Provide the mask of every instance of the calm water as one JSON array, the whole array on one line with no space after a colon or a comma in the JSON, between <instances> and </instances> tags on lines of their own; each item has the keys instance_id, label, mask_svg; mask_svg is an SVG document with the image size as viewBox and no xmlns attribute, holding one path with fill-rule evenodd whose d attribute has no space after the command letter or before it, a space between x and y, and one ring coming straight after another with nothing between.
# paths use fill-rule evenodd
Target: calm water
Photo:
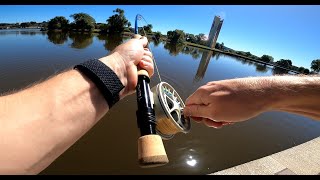
<instances>
[{"instance_id":1,"label":"calm water","mask_svg":"<svg viewBox=\"0 0 320 180\"><path fill-rule=\"evenodd\" d=\"M170 161L167 165L155 168L143 169L138 166L137 159L137 140L140 134L137 126L135 112L137 108L135 93L115 105L99 123L48 167L41 174L207 174L227 168L277 152L304 142L320 135L320 123L304 117L281 112L271 112L265 113L248 121L220 129L211 129L201 124L193 123L189 134L176 134L173 139L163 141ZM98 58L106 55L118 45L127 40L128 38L81 34L48 33L35 30L0 30L0 93L5 93L25 87L32 83L45 79L54 74L71 67L90 58ZM221 54L216 54L190 47L179 47L164 43L151 42L151 48L154 54L162 79L172 85L184 100L199 87L209 81L251 76L271 76L277 71L268 67ZM153 86L160 82L155 73L151 80Z\"/></svg>"}]
</instances>

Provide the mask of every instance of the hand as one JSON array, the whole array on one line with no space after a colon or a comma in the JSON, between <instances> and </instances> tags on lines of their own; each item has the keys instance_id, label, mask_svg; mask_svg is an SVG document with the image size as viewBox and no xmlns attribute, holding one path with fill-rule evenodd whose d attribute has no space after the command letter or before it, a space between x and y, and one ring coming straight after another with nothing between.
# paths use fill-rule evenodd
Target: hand
<instances>
[{"instance_id":1,"label":"hand","mask_svg":"<svg viewBox=\"0 0 320 180\"><path fill-rule=\"evenodd\" d=\"M152 54L147 47L148 39L137 34L134 38L125 43L120 45L113 50L110 55L99 59L112 69L118 76L122 83L126 87L120 93L120 100L127 95L132 94L134 91L138 81L137 68L138 65L147 71L150 77L154 74L154 68L152 58Z\"/></svg>"},{"instance_id":2,"label":"hand","mask_svg":"<svg viewBox=\"0 0 320 180\"><path fill-rule=\"evenodd\" d=\"M185 116L189 116L197 122L202 122L208 126L218 128L224 125L232 124L236 122L244 121L257 115L263 112L271 109L272 103L276 101L274 100L272 94L273 93L267 80L268 78L243 78L239 79L235 79L210 82L196 90L186 101L186 106L184 110Z\"/></svg>"}]
</instances>

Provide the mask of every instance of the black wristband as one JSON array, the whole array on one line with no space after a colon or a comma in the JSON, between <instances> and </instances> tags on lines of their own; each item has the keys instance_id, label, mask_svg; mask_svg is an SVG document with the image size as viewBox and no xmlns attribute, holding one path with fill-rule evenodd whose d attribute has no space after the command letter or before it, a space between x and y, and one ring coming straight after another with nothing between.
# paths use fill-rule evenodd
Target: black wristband
<instances>
[{"instance_id":1,"label":"black wristband","mask_svg":"<svg viewBox=\"0 0 320 180\"><path fill-rule=\"evenodd\" d=\"M91 80L97 87L101 92L106 100L109 106L109 109L117 102L119 101L119 93L124 87L122 83L116 74L106 65L100 61L96 59L92 59L84 62L75 66L76 67L73 68L78 70Z\"/></svg>"}]
</instances>

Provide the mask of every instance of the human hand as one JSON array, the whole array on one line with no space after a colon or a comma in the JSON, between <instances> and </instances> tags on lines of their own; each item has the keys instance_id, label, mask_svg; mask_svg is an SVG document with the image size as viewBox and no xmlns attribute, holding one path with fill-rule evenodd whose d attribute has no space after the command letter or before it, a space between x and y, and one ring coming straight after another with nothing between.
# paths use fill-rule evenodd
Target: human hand
<instances>
[{"instance_id":1,"label":"human hand","mask_svg":"<svg viewBox=\"0 0 320 180\"><path fill-rule=\"evenodd\" d=\"M184 111L185 116L189 116L197 122L202 122L208 126L218 128L224 125L232 124L236 122L244 121L272 108L272 103L276 101L271 93L273 93L268 78L238 78L240 79L235 79L210 82L197 89L192 95L188 97L185 104L186 104Z\"/></svg>"},{"instance_id":2,"label":"human hand","mask_svg":"<svg viewBox=\"0 0 320 180\"><path fill-rule=\"evenodd\" d=\"M118 46L112 51L110 55L99 59L112 69L118 76L122 83L125 87L119 94L121 99L127 95L132 94L135 90L137 83L138 79L137 70L137 66L139 66L147 71L150 77L154 74L154 68L152 58L152 54L146 46L148 42L147 38L139 35L135 35L134 38L125 43Z\"/></svg>"}]
</instances>

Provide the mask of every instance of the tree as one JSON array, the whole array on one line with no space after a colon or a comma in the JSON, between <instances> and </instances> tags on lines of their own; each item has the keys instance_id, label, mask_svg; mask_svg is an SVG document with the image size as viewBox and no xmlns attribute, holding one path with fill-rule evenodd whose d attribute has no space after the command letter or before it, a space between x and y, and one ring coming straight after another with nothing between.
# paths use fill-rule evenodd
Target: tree
<instances>
[{"instance_id":1,"label":"tree","mask_svg":"<svg viewBox=\"0 0 320 180\"><path fill-rule=\"evenodd\" d=\"M147 34L150 33L152 33L152 28L154 27L150 24L146 25L148 26L144 26L144 29Z\"/></svg>"},{"instance_id":2,"label":"tree","mask_svg":"<svg viewBox=\"0 0 320 180\"><path fill-rule=\"evenodd\" d=\"M29 27L29 24L24 22L20 24L21 28L24 28Z\"/></svg>"},{"instance_id":3,"label":"tree","mask_svg":"<svg viewBox=\"0 0 320 180\"><path fill-rule=\"evenodd\" d=\"M102 31L105 31L111 33L119 33L123 32L126 26L129 26L129 22L128 21L124 15L124 10L118 8L112 12L116 13L117 14L113 15L106 20L107 21L107 25L105 29ZM131 27L131 24L130 25Z\"/></svg>"},{"instance_id":4,"label":"tree","mask_svg":"<svg viewBox=\"0 0 320 180\"><path fill-rule=\"evenodd\" d=\"M35 21L31 21L30 24L30 25L35 26L37 23Z\"/></svg>"},{"instance_id":5,"label":"tree","mask_svg":"<svg viewBox=\"0 0 320 180\"><path fill-rule=\"evenodd\" d=\"M92 31L95 27L95 23L96 23L94 18L89 15L85 13L77 13L70 16L70 17L74 18L74 22L72 24L72 28L75 29L83 31L88 30L88 31Z\"/></svg>"},{"instance_id":6,"label":"tree","mask_svg":"<svg viewBox=\"0 0 320 180\"><path fill-rule=\"evenodd\" d=\"M279 61L275 62L276 67L275 65L273 69L273 74L284 74L289 72L289 68L290 70L292 66L292 61L288 59L284 60L286 59L280 59Z\"/></svg>"},{"instance_id":7,"label":"tree","mask_svg":"<svg viewBox=\"0 0 320 180\"><path fill-rule=\"evenodd\" d=\"M196 36L195 38L194 34L192 34L186 33L185 37L187 42L196 43L197 41Z\"/></svg>"},{"instance_id":8,"label":"tree","mask_svg":"<svg viewBox=\"0 0 320 180\"><path fill-rule=\"evenodd\" d=\"M53 18L48 22L48 29L51 30L55 30L57 29L62 30L66 30L68 28L69 24L68 25L69 21L69 19L68 21L65 17L61 16L57 16Z\"/></svg>"},{"instance_id":9,"label":"tree","mask_svg":"<svg viewBox=\"0 0 320 180\"><path fill-rule=\"evenodd\" d=\"M207 42L205 34L201 33L195 36L196 39L196 43L203 45L205 45L206 47L207 43Z\"/></svg>"},{"instance_id":10,"label":"tree","mask_svg":"<svg viewBox=\"0 0 320 180\"><path fill-rule=\"evenodd\" d=\"M262 55L261 57L261 61L269 63L269 62L273 62L274 58L272 56L266 55Z\"/></svg>"},{"instance_id":11,"label":"tree","mask_svg":"<svg viewBox=\"0 0 320 180\"><path fill-rule=\"evenodd\" d=\"M276 65L286 68L290 69L292 65L292 61L288 59L281 59L275 63Z\"/></svg>"},{"instance_id":12,"label":"tree","mask_svg":"<svg viewBox=\"0 0 320 180\"><path fill-rule=\"evenodd\" d=\"M317 60L313 60L311 63L311 69L316 72L319 73L320 71L320 59L315 59Z\"/></svg>"},{"instance_id":13,"label":"tree","mask_svg":"<svg viewBox=\"0 0 320 180\"><path fill-rule=\"evenodd\" d=\"M179 30L177 29L174 31L168 31L167 34L167 38L170 39L170 43L175 44L179 43L183 43L185 40L185 32L184 34L183 30Z\"/></svg>"},{"instance_id":14,"label":"tree","mask_svg":"<svg viewBox=\"0 0 320 180\"><path fill-rule=\"evenodd\" d=\"M160 31L158 31L154 33L154 40L155 38L158 42L159 41L162 35Z\"/></svg>"},{"instance_id":15,"label":"tree","mask_svg":"<svg viewBox=\"0 0 320 180\"><path fill-rule=\"evenodd\" d=\"M305 68L303 72L305 74L310 74L310 70L306 68Z\"/></svg>"},{"instance_id":16,"label":"tree","mask_svg":"<svg viewBox=\"0 0 320 180\"><path fill-rule=\"evenodd\" d=\"M220 48L221 48L221 50L224 50L225 49L224 43L223 42L221 43L221 47ZM249 52L250 53L250 52ZM250 55L251 55L251 54Z\"/></svg>"}]
</instances>

